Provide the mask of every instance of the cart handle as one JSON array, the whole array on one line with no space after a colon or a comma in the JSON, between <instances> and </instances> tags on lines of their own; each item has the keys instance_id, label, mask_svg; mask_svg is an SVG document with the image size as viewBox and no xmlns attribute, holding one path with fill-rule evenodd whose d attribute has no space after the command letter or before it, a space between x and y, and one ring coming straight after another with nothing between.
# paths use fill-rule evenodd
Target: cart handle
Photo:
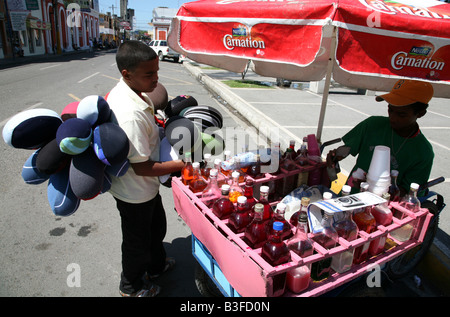
<instances>
[{"instance_id":1,"label":"cart handle","mask_svg":"<svg viewBox=\"0 0 450 317\"><path fill-rule=\"evenodd\" d=\"M324 142L320 147L320 151L321 155L323 153L323 149L327 146L337 143L343 140L341 138L337 138L329 141Z\"/></svg>"}]
</instances>

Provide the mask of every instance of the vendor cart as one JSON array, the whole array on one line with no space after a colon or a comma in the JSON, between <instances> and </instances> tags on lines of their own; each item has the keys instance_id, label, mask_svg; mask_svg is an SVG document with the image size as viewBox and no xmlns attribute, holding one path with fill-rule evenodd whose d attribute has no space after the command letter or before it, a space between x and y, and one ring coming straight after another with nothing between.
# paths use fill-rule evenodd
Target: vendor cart
<instances>
[{"instance_id":1,"label":"vendor cart","mask_svg":"<svg viewBox=\"0 0 450 317\"><path fill-rule=\"evenodd\" d=\"M311 281L309 287L301 293L297 294L286 291L283 296L319 296L332 290L372 271L376 266L380 267L389 262L385 269L395 277L403 276L416 264L426 252L432 241L436 232L439 213L445 206L442 197L434 193L430 193L429 197L436 195L439 202L427 200L418 213L412 213L395 202L390 203L390 208L398 210L404 215L401 220L394 217L391 226L378 226L376 231L370 234L360 231L357 240L348 241L340 237L337 246L327 251L314 241L315 254L302 259L291 250L291 262L274 267L268 264L261 256L261 249L252 249L243 240L243 233L236 234L227 226L228 220L221 220L202 202L201 193L194 193L190 191L189 187L183 184L180 178L172 178L172 187L176 211L190 228L192 232L192 253L203 269L215 284L224 296L235 297L243 296L248 297L271 297L277 290L278 285L284 285L284 280L287 271L299 266L305 265L331 257L355 248L387 234L388 237L384 252L358 265L353 265L351 269L343 273L334 273L328 278L319 282ZM266 173L265 177L254 180L255 185L266 183L297 174L325 168L325 162L306 167L298 166L298 170L290 171L283 170L280 174L274 175ZM402 242L393 238L389 233L415 223L417 228L409 240ZM197 286L203 295L213 294L212 288L206 284L210 281L203 280ZM270 204L274 206L280 201L274 201ZM406 255L408 265L403 264Z\"/></svg>"}]
</instances>

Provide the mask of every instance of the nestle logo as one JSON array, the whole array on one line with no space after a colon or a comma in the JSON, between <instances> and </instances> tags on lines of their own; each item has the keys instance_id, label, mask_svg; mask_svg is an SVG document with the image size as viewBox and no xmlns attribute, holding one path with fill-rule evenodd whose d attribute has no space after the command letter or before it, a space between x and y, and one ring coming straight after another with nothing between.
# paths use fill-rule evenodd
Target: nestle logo
<instances>
[{"instance_id":1,"label":"nestle logo","mask_svg":"<svg viewBox=\"0 0 450 317\"><path fill-rule=\"evenodd\" d=\"M242 27L238 27L240 28L232 28L232 35L233 37L242 36L247 36L247 32L246 28Z\"/></svg>"},{"instance_id":2,"label":"nestle logo","mask_svg":"<svg viewBox=\"0 0 450 317\"><path fill-rule=\"evenodd\" d=\"M426 56L431 52L432 48L428 47L412 47L412 48L409 53L411 55L417 55Z\"/></svg>"}]
</instances>

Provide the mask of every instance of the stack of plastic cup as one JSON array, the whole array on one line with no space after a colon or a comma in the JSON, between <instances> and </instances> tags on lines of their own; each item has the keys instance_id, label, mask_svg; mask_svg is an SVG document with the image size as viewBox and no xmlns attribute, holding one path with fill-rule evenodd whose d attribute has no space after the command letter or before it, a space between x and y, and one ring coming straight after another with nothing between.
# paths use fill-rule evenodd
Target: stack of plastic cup
<instances>
[{"instance_id":1,"label":"stack of plastic cup","mask_svg":"<svg viewBox=\"0 0 450 317\"><path fill-rule=\"evenodd\" d=\"M388 192L389 187L391 183L390 168L390 148L385 146L376 146L374 150L369 170L366 176L366 180L369 184L369 191L380 196L383 194Z\"/></svg>"}]
</instances>

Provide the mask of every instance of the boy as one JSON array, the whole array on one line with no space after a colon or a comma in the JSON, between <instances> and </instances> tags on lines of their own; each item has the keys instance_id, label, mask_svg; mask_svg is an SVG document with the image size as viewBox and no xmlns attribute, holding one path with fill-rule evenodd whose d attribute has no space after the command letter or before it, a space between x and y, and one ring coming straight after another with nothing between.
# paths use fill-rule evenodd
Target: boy
<instances>
[{"instance_id":1,"label":"boy","mask_svg":"<svg viewBox=\"0 0 450 317\"><path fill-rule=\"evenodd\" d=\"M402 79L397 81L391 91L387 94L375 97L377 101L385 100L388 104L388 113L389 117L373 116L363 121L341 138L346 145L351 148L350 154L358 157L352 172L359 168L367 172L369 168L375 146L382 145L389 147L391 154L391 170L399 170L398 182L402 196L408 192L411 183L425 184L429 178L434 158L434 154L431 144L421 132L417 123L417 119L423 117L434 92L432 85L426 82ZM334 167L333 161L339 161L343 157L336 157L335 149L327 154L327 163L328 167Z\"/></svg>"},{"instance_id":2,"label":"boy","mask_svg":"<svg viewBox=\"0 0 450 317\"><path fill-rule=\"evenodd\" d=\"M184 165L183 161L179 160L166 162L159 162L159 130L155 122L153 103L144 92L151 92L157 87L158 79L159 61L156 54L150 47L139 41L126 41L120 46L116 55L116 62L122 77L117 85L112 89L107 98L110 107L114 113L118 123L128 136L130 144L130 150L128 156L131 165L126 174L118 178L113 178L110 192L116 200L121 219L121 225L123 237L122 248L122 271L119 289L122 296L146 296L155 297L160 291L160 287L150 282L149 278L160 274L173 266L175 261L171 258L166 258L163 242L167 227L165 213L159 193L159 181L158 176L164 175L181 170Z\"/></svg>"}]
</instances>

